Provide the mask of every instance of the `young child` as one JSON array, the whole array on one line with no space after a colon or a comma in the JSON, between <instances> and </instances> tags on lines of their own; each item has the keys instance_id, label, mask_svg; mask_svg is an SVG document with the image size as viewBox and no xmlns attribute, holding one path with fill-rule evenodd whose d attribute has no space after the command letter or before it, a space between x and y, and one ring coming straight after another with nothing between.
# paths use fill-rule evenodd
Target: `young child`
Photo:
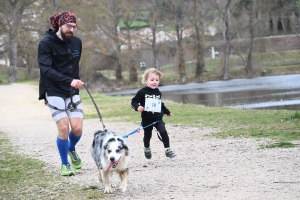
<instances>
[{"instance_id":1,"label":"young child","mask_svg":"<svg viewBox=\"0 0 300 200\"><path fill-rule=\"evenodd\" d=\"M150 142L152 135L153 125L160 134L165 150L165 155L170 158L172 158L176 156L174 152L170 148L170 143L167 131L165 127L165 123L162 121L164 113L165 114L170 117L172 114L165 106L161 99L161 93L158 87L159 83L163 76L163 73L154 68L150 68L145 71L142 77L142 83L146 85L145 87L141 88L131 100L131 107L136 111L141 112L142 124L144 128L144 136L143 140L144 144L144 154L147 159L151 159L152 155L151 153ZM155 123L152 125L150 124Z\"/></svg>"}]
</instances>

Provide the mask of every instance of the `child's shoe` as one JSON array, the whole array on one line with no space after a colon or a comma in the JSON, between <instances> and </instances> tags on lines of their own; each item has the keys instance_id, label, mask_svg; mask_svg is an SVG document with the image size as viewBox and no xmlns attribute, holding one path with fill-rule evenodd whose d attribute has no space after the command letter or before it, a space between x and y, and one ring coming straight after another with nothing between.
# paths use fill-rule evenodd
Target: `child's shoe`
<instances>
[{"instance_id":1,"label":"child's shoe","mask_svg":"<svg viewBox=\"0 0 300 200\"><path fill-rule=\"evenodd\" d=\"M169 148L165 150L166 157L172 158L176 156L176 154Z\"/></svg>"},{"instance_id":2,"label":"child's shoe","mask_svg":"<svg viewBox=\"0 0 300 200\"><path fill-rule=\"evenodd\" d=\"M144 154L147 159L151 159L152 157L151 148L150 147L148 148L145 147L144 150Z\"/></svg>"}]
</instances>

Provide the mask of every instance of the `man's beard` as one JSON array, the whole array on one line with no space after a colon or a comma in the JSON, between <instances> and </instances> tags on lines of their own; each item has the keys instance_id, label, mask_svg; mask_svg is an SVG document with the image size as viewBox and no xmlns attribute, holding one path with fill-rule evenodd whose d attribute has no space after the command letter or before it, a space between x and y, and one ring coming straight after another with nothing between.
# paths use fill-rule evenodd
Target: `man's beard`
<instances>
[{"instance_id":1,"label":"man's beard","mask_svg":"<svg viewBox=\"0 0 300 200\"><path fill-rule=\"evenodd\" d=\"M73 35L73 33L72 32L68 32L64 33L61 29L60 32L63 40L67 40L70 41ZM68 33L68 35L65 34Z\"/></svg>"}]
</instances>

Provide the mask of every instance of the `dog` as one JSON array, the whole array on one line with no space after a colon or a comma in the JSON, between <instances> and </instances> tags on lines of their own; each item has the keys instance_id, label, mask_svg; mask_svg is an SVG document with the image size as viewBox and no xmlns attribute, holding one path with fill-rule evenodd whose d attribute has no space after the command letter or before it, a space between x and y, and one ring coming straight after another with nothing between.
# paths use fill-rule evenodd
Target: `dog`
<instances>
[{"instance_id":1,"label":"dog","mask_svg":"<svg viewBox=\"0 0 300 200\"><path fill-rule=\"evenodd\" d=\"M119 189L124 193L126 190L128 185L129 163L130 158L129 155L129 151L128 146L126 142L122 137L111 131L106 130L102 131L99 130L94 133L94 137L90 152L97 166L99 172L98 177L99 181L105 185L104 193L112 193L113 189L112 188L116 186L112 182L112 176L113 172L117 173L120 177L121 181Z\"/></svg>"}]
</instances>

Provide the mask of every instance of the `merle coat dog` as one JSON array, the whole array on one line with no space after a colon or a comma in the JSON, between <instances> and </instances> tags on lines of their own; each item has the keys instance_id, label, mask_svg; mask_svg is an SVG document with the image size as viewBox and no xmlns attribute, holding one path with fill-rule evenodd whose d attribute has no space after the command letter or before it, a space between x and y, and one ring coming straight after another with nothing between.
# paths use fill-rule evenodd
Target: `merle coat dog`
<instances>
[{"instance_id":1,"label":"merle coat dog","mask_svg":"<svg viewBox=\"0 0 300 200\"><path fill-rule=\"evenodd\" d=\"M120 186L120 190L124 193L127 189L128 181L129 161L130 159L129 154L129 150L126 141L122 137L111 131L99 131L101 130L95 132L92 146L90 150L92 156L98 168L99 173L98 177L100 182L101 182L105 185L104 193L109 193L113 192L112 187L115 187L112 181L112 173L114 172L118 174L121 180Z\"/></svg>"}]
</instances>

